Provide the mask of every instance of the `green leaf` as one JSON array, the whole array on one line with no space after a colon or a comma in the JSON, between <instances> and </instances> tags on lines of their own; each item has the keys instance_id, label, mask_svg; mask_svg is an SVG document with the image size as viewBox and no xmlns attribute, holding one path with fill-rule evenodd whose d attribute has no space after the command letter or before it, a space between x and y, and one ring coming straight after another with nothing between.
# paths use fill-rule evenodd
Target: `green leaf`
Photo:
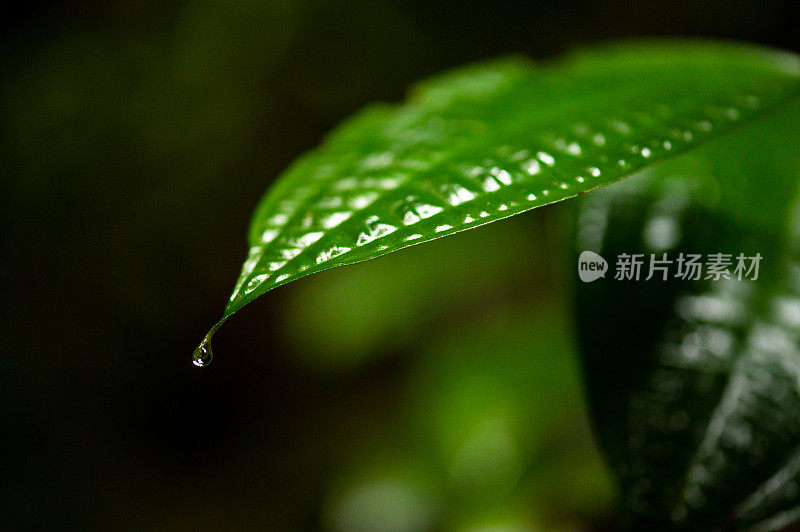
<instances>
[{"instance_id":1,"label":"green leaf","mask_svg":"<svg viewBox=\"0 0 800 532\"><path fill-rule=\"evenodd\" d=\"M800 334L800 264L797 259L800 245L796 215L800 156L794 147L800 140L800 105L794 103L781 115L701 150L676 164L640 174L586 198L579 215L577 250L595 250L610 262L611 274L590 284L578 283L578 322L591 408L599 440L619 479L623 506L630 525L660 529L672 527L777 530L800 520ZM614 259L621 253L665 253L674 259L679 253L760 253L763 257L758 281L614 281ZM750 194L718 197L717 192L735 184ZM739 158L743 146L761 145L757 157Z\"/></svg>"},{"instance_id":2,"label":"green leaf","mask_svg":"<svg viewBox=\"0 0 800 532\"><path fill-rule=\"evenodd\" d=\"M314 272L362 261L568 198L615 181L658 160L691 149L798 95L800 64L795 55L732 43L701 43L677 41L622 45L585 51L550 65L539 66L517 57L469 67L429 80L414 88L406 105L373 105L338 127L319 147L298 160L278 179L257 207L249 232L249 253L221 321L216 324L196 353L197 362L208 348L209 336L231 315L267 291Z\"/></svg>"}]
</instances>

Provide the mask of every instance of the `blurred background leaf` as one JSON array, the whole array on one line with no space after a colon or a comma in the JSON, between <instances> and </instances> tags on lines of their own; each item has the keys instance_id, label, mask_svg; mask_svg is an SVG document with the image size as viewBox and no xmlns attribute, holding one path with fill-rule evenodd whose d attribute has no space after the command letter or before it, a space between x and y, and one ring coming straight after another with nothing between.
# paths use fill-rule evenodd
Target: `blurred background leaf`
<instances>
[{"instance_id":1,"label":"blurred background leaf","mask_svg":"<svg viewBox=\"0 0 800 532\"><path fill-rule=\"evenodd\" d=\"M797 522L798 493L792 487L800 477L796 456L800 428L796 422L800 400L797 304L797 199L800 159L793 147L800 139L800 106L794 105L778 116L756 122L735 135L690 155L690 160L661 165L586 198L579 217L577 250L591 249L615 262L620 253L668 253L673 260L681 253L728 253L762 257L757 280L665 281L619 282L611 276L577 287L579 337L582 348L593 415L599 438L620 482L625 523L634 527L657 526L778 530ZM737 193L724 194L732 185Z\"/></svg>"}]
</instances>

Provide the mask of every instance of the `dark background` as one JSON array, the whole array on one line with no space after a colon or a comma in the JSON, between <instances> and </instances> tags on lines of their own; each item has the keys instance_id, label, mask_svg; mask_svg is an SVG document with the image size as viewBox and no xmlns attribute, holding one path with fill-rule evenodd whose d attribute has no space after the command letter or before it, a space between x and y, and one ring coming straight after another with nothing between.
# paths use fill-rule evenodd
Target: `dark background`
<instances>
[{"instance_id":1,"label":"dark background","mask_svg":"<svg viewBox=\"0 0 800 532\"><path fill-rule=\"evenodd\" d=\"M401 505L409 528L454 527L490 520L522 526L608 528L617 523L613 488L588 434L576 360L565 324L547 322L540 308L565 299L546 233L556 231L555 215L532 215L337 272L328 272L271 293L226 324L215 340L216 361L202 370L189 363L193 347L220 314L244 257L246 227L257 200L281 170L340 120L372 100L398 101L410 82L453 66L514 51L545 60L581 43L621 37L688 35L736 38L800 51L800 20L789 3L758 0L489 2L357 0L273 2L232 2L25 2L3 16L0 58L0 214L3 296L0 372L0 521L12 528L147 529L300 529L376 527L385 496L346 497L365 478L402 479L410 502ZM497 463L463 473L454 465L475 434L488 435L488 447L514 473L492 475ZM493 425L472 417L473 403L497 388L509 393L503 406L482 405ZM453 256L471 257L454 265Z\"/></svg>"}]
</instances>

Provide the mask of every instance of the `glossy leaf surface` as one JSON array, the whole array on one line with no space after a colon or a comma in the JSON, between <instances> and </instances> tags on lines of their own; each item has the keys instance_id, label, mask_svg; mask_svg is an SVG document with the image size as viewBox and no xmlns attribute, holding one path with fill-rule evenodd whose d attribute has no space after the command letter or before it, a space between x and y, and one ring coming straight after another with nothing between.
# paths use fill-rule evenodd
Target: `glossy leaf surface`
<instances>
[{"instance_id":1,"label":"glossy leaf surface","mask_svg":"<svg viewBox=\"0 0 800 532\"><path fill-rule=\"evenodd\" d=\"M413 89L407 104L371 106L339 127L318 148L299 159L275 183L257 207L249 232L249 253L220 323L247 303L271 289L317 271L361 261L558 201L612 182L658 160L691 149L797 96L800 70L796 56L763 49L730 44L663 42L627 45L583 52L551 65L538 66L518 57L470 67L426 81Z\"/></svg>"},{"instance_id":2,"label":"glossy leaf surface","mask_svg":"<svg viewBox=\"0 0 800 532\"><path fill-rule=\"evenodd\" d=\"M662 528L676 526L700 529L778 530L800 520L800 303L800 289L796 211L800 159L794 147L800 139L800 106L794 104L782 115L700 151L690 161L638 175L586 198L580 210L577 250L593 250L609 260L610 275L589 284L578 283L578 323L591 407L599 440L619 479L623 506L631 526ZM662 256L666 252L673 260L681 253L760 253L764 259L756 281L660 279L660 273L647 282L647 260L640 281L615 280L614 265L620 253ZM746 202L714 193L733 183L750 192ZM739 154L744 155L735 166L722 164Z\"/></svg>"}]
</instances>

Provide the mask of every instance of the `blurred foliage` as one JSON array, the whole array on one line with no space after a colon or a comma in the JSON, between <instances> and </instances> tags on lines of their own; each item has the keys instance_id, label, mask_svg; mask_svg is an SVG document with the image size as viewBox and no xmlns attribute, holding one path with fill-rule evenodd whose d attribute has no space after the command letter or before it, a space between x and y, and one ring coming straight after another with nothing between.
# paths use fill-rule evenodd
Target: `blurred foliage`
<instances>
[{"instance_id":1,"label":"blurred foliage","mask_svg":"<svg viewBox=\"0 0 800 532\"><path fill-rule=\"evenodd\" d=\"M470 522L514 522L518 518L531 526L575 525L588 519L602 520L614 497L602 462L593 449L580 391L581 381L569 339L565 303L551 296L542 297L532 309L520 304L501 303L487 315L482 313L460 325L447 327L429 347L420 348L403 387L404 407L396 418L357 447L340 474L339 486L329 497L329 515L334 530L362 530L391 529L363 519L382 520L389 511L397 523L425 523L405 530L427 530L432 523L445 529L460 529ZM413 501L388 508L380 506L386 486L393 486ZM387 462L387 456L400 445L407 459ZM404 477L411 472L427 479L424 484ZM360 506L374 500L376 506L370 511ZM341 523L362 523L350 529ZM439 260L446 262L448 255L440 255ZM369 475L354 472L369 470Z\"/></svg>"},{"instance_id":2,"label":"blurred foliage","mask_svg":"<svg viewBox=\"0 0 800 532\"><path fill-rule=\"evenodd\" d=\"M89 2L28 1L4 17L0 45L0 243L3 280L0 435L5 443L2 496L3 523L9 528L179 530L216 529L305 530L370 522L360 510L366 504L393 518L397 501L416 509L416 520L458 529L508 527L608 528L617 522L606 471L589 444L571 348L531 321L521 332L542 334L542 342L505 332L565 299L552 238L538 239L549 215L522 218L374 262L320 276L268 295L218 336L216 365L209 371L195 370L187 358L230 291L245 247L243 236L256 199L289 162L314 145L335 123L371 100L398 101L409 82L451 66L511 52L546 58L578 41L645 34L700 34L742 38L798 50L797 20L791 2L701 0L683 3L602 1L535 2L489 1L466 3L370 0L271 2ZM498 461L512 444L516 458L477 493L452 475L454 459L489 445ZM462 247L492 250L507 261L455 265L448 257ZM400 277L420 290L401 296L384 279ZM315 294L335 311L303 316ZM340 300L338 283L358 289L361 300ZM509 387L493 405L477 391ZM492 337L508 346L493 363ZM458 396L475 402L475 414L458 406ZM414 280L409 269L423 262L431 266ZM303 319L318 336L300 334ZM560 418L543 412L556 402ZM505 364L522 364L519 376ZM517 397L529 403L508 406Z\"/></svg>"},{"instance_id":3,"label":"blurred foliage","mask_svg":"<svg viewBox=\"0 0 800 532\"><path fill-rule=\"evenodd\" d=\"M624 521L629 527L717 528L779 530L797 523L797 481L800 476L797 459L800 358L796 344L800 328L793 312L797 307L797 201L800 158L794 147L800 140L800 102L752 124L741 131L691 155L634 176L586 198L580 211L577 250L590 249L610 258L625 253L670 253L730 253L761 257L757 280L698 280L616 283L611 276L577 287L579 336L585 363L591 407L600 442L619 480ZM666 228L669 238L655 238L655 225Z\"/></svg>"},{"instance_id":4,"label":"blurred foliage","mask_svg":"<svg viewBox=\"0 0 800 532\"><path fill-rule=\"evenodd\" d=\"M299 281L282 316L282 326L287 337L307 366L325 370L356 368L376 356L384 356L408 348L411 342L422 343L432 329L440 327L466 311L480 312L488 304L512 297L549 278L547 264L537 259L546 253L548 232L553 232L552 221L548 229L543 216L535 219L512 219L502 227L489 226L453 239L443 239L384 260L371 261L332 271Z\"/></svg>"}]
</instances>

